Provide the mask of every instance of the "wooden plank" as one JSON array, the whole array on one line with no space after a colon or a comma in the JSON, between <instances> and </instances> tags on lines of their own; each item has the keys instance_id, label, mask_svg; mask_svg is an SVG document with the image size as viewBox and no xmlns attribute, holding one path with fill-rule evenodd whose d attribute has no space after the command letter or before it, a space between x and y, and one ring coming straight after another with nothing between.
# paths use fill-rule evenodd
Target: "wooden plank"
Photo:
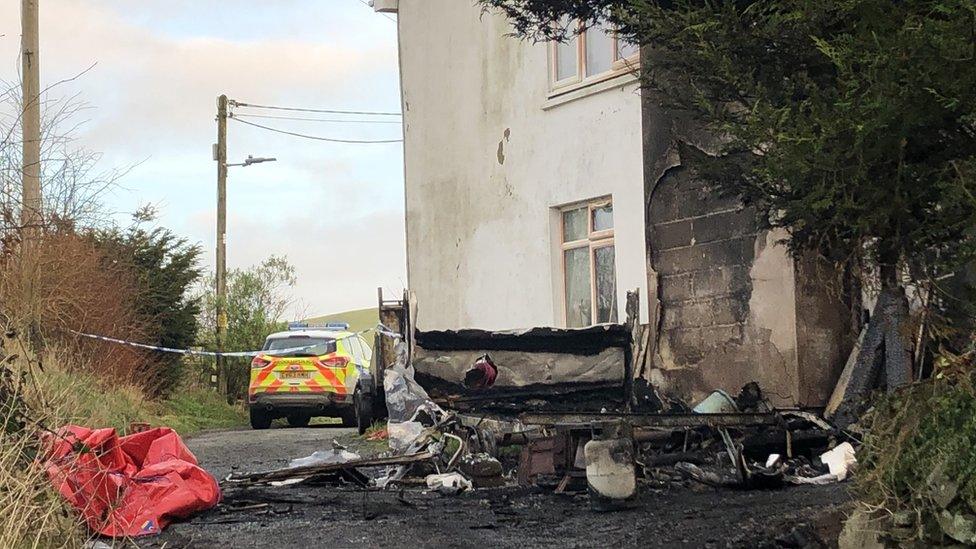
<instances>
[{"instance_id":1,"label":"wooden plank","mask_svg":"<svg viewBox=\"0 0 976 549\"><path fill-rule=\"evenodd\" d=\"M625 363L624 380L624 400L626 409L630 410L630 405L633 399L633 390L634 372L638 370L636 366L638 357L641 355L640 348L641 344L640 333L641 328L640 319L640 295L639 288L627 292L626 299L626 311L627 315L626 324L631 334L631 346Z\"/></svg>"}]
</instances>

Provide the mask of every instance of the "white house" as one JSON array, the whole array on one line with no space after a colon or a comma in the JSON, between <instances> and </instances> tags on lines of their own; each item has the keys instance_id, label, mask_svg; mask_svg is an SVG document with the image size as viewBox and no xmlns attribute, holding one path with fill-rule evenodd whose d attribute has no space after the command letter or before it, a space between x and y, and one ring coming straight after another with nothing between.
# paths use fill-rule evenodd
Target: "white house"
<instances>
[{"instance_id":1,"label":"white house","mask_svg":"<svg viewBox=\"0 0 976 549\"><path fill-rule=\"evenodd\" d=\"M640 101L637 80L627 64L636 62L636 49L619 43L601 29L587 32L584 38L556 48L514 40L503 17L484 15L471 2L452 0L403 0L398 9L402 98L404 116L408 283L418 295L422 310L417 322L424 329L471 327L502 329L535 326L579 326L619 319L627 289L647 290L642 163Z\"/></svg>"},{"instance_id":2,"label":"white house","mask_svg":"<svg viewBox=\"0 0 976 549\"><path fill-rule=\"evenodd\" d=\"M643 299L641 321L654 327L653 366L642 374L660 388L693 398L716 388L736 391L746 382L756 380L782 403L820 405L826 400L847 354L850 319L840 301L825 294L777 242L780 236L758 229L753 212L735 200L721 197L695 169L697 157L709 153L708 137L641 90L636 75L639 49L617 40L606 28L590 28L569 43L534 43L514 38L505 17L484 12L470 0L374 0L374 8L397 15L404 129L408 282L420 302L418 325L422 330L467 328L510 329L537 326L575 327L622 320L626 291L638 288Z\"/></svg>"}]
</instances>

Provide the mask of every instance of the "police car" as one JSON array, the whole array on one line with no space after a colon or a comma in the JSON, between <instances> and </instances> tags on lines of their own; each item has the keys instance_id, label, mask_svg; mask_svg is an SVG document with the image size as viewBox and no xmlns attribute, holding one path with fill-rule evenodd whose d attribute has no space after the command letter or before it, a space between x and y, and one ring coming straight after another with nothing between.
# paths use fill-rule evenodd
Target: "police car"
<instances>
[{"instance_id":1,"label":"police car","mask_svg":"<svg viewBox=\"0 0 976 549\"><path fill-rule=\"evenodd\" d=\"M312 417L325 416L341 418L344 426L356 426L361 435L372 423L372 397L374 384L370 372L371 349L362 336L349 331L349 324L333 323L315 327L306 323L290 323L287 331L272 334L267 337L261 353L252 359L248 395L250 422L253 429L267 429L275 418L286 418L289 425L296 427L307 426Z\"/></svg>"}]
</instances>

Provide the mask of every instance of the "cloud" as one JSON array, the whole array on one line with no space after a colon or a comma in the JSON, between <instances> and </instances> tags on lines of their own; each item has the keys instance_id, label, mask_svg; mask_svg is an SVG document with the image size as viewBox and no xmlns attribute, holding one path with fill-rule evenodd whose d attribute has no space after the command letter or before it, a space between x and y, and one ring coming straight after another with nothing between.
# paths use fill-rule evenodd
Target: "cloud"
<instances>
[{"instance_id":1,"label":"cloud","mask_svg":"<svg viewBox=\"0 0 976 549\"><path fill-rule=\"evenodd\" d=\"M406 284L405 228L402 212L380 211L359 216L349 215L343 218L330 218L307 212L292 212L287 215L249 215L238 212L228 215L227 251L229 268L244 268L258 264L270 255L285 255L296 268L299 282L293 290L298 301L291 312L297 317L304 313L313 315L373 306L378 286L398 294ZM211 210L201 210L192 215L192 223L200 230L214 231L215 217ZM215 237L210 237L204 244L204 262L213 265Z\"/></svg>"},{"instance_id":2,"label":"cloud","mask_svg":"<svg viewBox=\"0 0 976 549\"><path fill-rule=\"evenodd\" d=\"M146 201L163 205L161 223L204 245L208 265L212 264L214 239L215 165L211 157L217 94L261 104L378 110L399 110L395 25L354 1L283 0L279 2L206 0L46 0L41 7L41 58L42 84L70 77L96 62L94 70L56 90L61 96L77 93L94 107L78 138L78 144L104 153L103 168L139 163L111 199L110 210L129 211ZM294 292L315 314L372 305L376 286L401 287L405 278L403 223L402 155L399 145L355 146L308 141L229 123L228 155L233 161L248 154L277 157L279 162L230 171L229 185L229 263L233 266L251 265L272 254L286 254L298 270L299 283ZM0 62L0 79L16 79L20 29L18 2L0 2ZM338 137L399 137L398 125L334 125L273 120L267 125L299 132Z\"/></svg>"}]
</instances>

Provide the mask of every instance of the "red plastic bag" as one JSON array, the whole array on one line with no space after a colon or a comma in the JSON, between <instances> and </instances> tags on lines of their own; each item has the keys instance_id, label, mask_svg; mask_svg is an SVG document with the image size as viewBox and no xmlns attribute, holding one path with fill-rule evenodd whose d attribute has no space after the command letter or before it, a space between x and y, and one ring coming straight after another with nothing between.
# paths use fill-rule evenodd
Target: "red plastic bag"
<instances>
[{"instance_id":1,"label":"red plastic bag","mask_svg":"<svg viewBox=\"0 0 976 549\"><path fill-rule=\"evenodd\" d=\"M489 354L483 354L474 364L470 370L465 374L464 385L469 388L485 388L493 386L497 376L497 368Z\"/></svg>"},{"instance_id":2,"label":"red plastic bag","mask_svg":"<svg viewBox=\"0 0 976 549\"><path fill-rule=\"evenodd\" d=\"M47 436L47 452L44 465L51 482L63 497L82 514L91 529L105 536L118 537L132 537L156 534L173 521L213 507L221 498L218 482L202 468L176 432L168 428L159 428L121 437L112 429L92 429L76 426L67 426L54 435Z\"/></svg>"}]
</instances>

